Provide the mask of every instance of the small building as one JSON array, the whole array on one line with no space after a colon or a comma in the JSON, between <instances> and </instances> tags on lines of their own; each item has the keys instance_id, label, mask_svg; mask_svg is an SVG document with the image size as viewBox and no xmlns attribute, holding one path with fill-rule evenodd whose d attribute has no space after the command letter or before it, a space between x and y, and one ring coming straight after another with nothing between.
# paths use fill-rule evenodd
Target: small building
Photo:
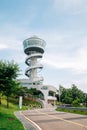
<instances>
[{"instance_id":1,"label":"small building","mask_svg":"<svg viewBox=\"0 0 87 130\"><path fill-rule=\"evenodd\" d=\"M43 85L39 84L41 85L37 84L38 85L34 84L36 85L30 83L29 80L30 79L18 79L18 80L21 84L23 86L28 88L28 89L32 88L36 88L36 90L40 92L40 98L42 101L43 102L47 103L45 104L50 104L54 105L54 103L56 100L56 99L55 95L57 94L57 90L54 86L50 85Z\"/></svg>"}]
</instances>

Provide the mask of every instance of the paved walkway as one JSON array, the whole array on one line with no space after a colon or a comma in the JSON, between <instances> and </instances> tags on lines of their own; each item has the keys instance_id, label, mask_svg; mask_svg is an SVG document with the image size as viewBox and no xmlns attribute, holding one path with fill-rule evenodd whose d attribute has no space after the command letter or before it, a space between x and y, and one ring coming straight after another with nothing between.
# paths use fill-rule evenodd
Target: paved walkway
<instances>
[{"instance_id":1,"label":"paved walkway","mask_svg":"<svg viewBox=\"0 0 87 130\"><path fill-rule=\"evenodd\" d=\"M21 115L20 111L16 111L18 112L15 112L16 117L21 121L25 129L26 130L37 130L32 126L34 125L31 125L29 121Z\"/></svg>"}]
</instances>

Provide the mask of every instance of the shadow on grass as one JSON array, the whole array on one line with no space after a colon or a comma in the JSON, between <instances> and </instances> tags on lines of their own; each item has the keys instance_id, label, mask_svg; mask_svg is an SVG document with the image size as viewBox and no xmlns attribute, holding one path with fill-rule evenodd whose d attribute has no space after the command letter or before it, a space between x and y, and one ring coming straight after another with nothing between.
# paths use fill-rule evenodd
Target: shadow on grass
<instances>
[{"instance_id":1,"label":"shadow on grass","mask_svg":"<svg viewBox=\"0 0 87 130\"><path fill-rule=\"evenodd\" d=\"M0 130L8 130L5 128L0 128Z\"/></svg>"}]
</instances>

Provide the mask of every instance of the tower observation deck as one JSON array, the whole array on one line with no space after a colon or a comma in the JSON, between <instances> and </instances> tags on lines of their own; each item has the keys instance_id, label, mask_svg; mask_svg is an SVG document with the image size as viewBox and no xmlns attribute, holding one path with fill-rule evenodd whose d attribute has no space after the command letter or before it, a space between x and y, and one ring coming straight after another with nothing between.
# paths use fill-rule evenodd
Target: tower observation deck
<instances>
[{"instance_id":1,"label":"tower observation deck","mask_svg":"<svg viewBox=\"0 0 87 130\"><path fill-rule=\"evenodd\" d=\"M29 77L30 84L34 85L38 85L42 84L43 78L44 77L38 76L39 69L40 71L43 67L43 65L39 63L39 61L43 56L44 50L46 43L44 40L39 38L35 36L33 36L23 41L23 43L24 51L27 56L26 60L25 61L25 62L27 65L28 66L25 71L25 75Z\"/></svg>"}]
</instances>

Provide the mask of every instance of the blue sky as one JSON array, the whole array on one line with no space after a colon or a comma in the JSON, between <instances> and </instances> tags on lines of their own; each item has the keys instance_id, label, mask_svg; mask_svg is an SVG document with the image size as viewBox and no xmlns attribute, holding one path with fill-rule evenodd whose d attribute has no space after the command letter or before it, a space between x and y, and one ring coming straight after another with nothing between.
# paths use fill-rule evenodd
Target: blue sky
<instances>
[{"instance_id":1,"label":"blue sky","mask_svg":"<svg viewBox=\"0 0 87 130\"><path fill-rule=\"evenodd\" d=\"M46 46L44 56L41 62L43 63L44 67L41 73L44 77L44 84L48 84L53 85L57 88L59 87L59 83L65 87L71 87L72 84L76 84L80 89L86 92L87 92L87 0L34 0L4 0L0 1L0 59L13 60L19 64L21 71L22 76L21 74L22 79L27 77L23 74L27 66L24 63L26 56L23 51L23 40L34 35L36 35L46 41Z\"/></svg>"}]
</instances>

